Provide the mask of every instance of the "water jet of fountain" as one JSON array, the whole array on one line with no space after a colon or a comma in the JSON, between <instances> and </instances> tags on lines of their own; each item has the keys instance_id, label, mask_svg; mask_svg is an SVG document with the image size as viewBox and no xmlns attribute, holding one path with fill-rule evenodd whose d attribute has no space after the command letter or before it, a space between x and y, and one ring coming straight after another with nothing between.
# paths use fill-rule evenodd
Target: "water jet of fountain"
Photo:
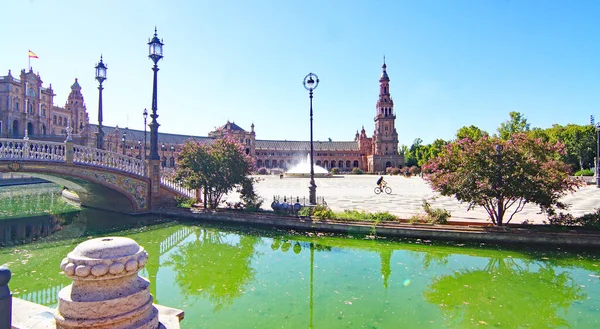
<instances>
[{"instance_id":1,"label":"water jet of fountain","mask_svg":"<svg viewBox=\"0 0 600 329\"><path fill-rule=\"evenodd\" d=\"M295 166L289 169L285 174L286 177L310 177L310 154L307 154L306 160L301 162ZM314 177L329 177L330 173L324 168L320 166L314 164Z\"/></svg>"}]
</instances>

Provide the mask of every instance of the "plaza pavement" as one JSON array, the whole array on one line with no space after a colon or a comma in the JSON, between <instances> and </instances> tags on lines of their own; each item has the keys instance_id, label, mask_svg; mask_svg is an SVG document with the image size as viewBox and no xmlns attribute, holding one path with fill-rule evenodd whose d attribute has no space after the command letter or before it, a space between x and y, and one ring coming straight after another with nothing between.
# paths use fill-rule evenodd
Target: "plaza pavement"
<instances>
[{"instance_id":1,"label":"plaza pavement","mask_svg":"<svg viewBox=\"0 0 600 329\"><path fill-rule=\"evenodd\" d=\"M451 212L451 220L481 222L489 222L488 215L482 207L467 211L467 204L463 204L450 197L443 197L432 191L428 184L421 178L417 177L385 176L388 186L392 188L392 193L388 195L384 193L376 195L374 191L376 181L379 176L371 175L341 175L330 178L316 178L317 190L317 196L324 198L330 208L335 211L341 211L346 209L373 212L387 211L400 217L407 219L416 214L423 213L421 200L426 199L436 208L444 208ZM278 175L257 176L260 180L255 187L256 192L265 200L262 208L269 209L274 195L293 197L295 202L296 196L308 199L309 178L291 178L285 177L281 180ZM566 196L561 200L571 206L566 212L578 216L595 211L600 205L600 189L593 184L581 188L575 193ZM546 220L546 216L540 213L539 207L535 205L526 205L524 209L513 217L511 223L521 223L525 221L536 223L542 223ZM238 201L238 197L233 193L223 198L228 201Z\"/></svg>"}]
</instances>

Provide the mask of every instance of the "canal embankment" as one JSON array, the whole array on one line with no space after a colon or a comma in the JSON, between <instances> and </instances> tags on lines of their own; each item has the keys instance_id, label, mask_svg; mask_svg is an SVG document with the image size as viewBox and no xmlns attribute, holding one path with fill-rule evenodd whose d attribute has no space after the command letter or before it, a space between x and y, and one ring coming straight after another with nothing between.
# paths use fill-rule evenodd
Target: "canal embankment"
<instances>
[{"instance_id":1,"label":"canal embankment","mask_svg":"<svg viewBox=\"0 0 600 329\"><path fill-rule=\"evenodd\" d=\"M463 221L450 222L446 224L430 224L389 221L381 222L328 220L315 218L294 216L265 212L250 213L241 211L227 210L208 211L200 209L172 208L164 208L153 212L159 215L182 219L209 222L228 223L240 225L256 225L271 228L315 232L326 232L353 235L406 238L433 240L446 240L460 242L498 244L547 245L577 248L595 248L600 247L600 232L586 231L575 228L557 228L546 225L511 225L499 227L477 222L471 223Z\"/></svg>"}]
</instances>

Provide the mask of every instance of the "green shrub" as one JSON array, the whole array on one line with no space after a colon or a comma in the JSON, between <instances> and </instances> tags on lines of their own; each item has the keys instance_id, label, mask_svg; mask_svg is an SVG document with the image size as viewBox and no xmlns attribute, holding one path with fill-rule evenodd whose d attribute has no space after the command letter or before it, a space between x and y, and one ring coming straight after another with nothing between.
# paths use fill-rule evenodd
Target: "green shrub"
<instances>
[{"instance_id":1,"label":"green shrub","mask_svg":"<svg viewBox=\"0 0 600 329\"><path fill-rule=\"evenodd\" d=\"M194 198L190 198L183 196L175 196L175 199L177 203L177 207L182 208L190 208L194 205L196 201Z\"/></svg>"},{"instance_id":2,"label":"green shrub","mask_svg":"<svg viewBox=\"0 0 600 329\"><path fill-rule=\"evenodd\" d=\"M298 211L298 215L302 217L307 217L312 215L312 212L310 207L303 207Z\"/></svg>"},{"instance_id":3,"label":"green shrub","mask_svg":"<svg viewBox=\"0 0 600 329\"><path fill-rule=\"evenodd\" d=\"M314 216L320 219L330 219L334 217L334 214L332 210L325 206L317 206L313 208L313 216Z\"/></svg>"},{"instance_id":4,"label":"green shrub","mask_svg":"<svg viewBox=\"0 0 600 329\"><path fill-rule=\"evenodd\" d=\"M386 173L387 172L391 175L399 175L401 172L399 168L391 167L388 168L389 170L386 169Z\"/></svg>"},{"instance_id":5,"label":"green shrub","mask_svg":"<svg viewBox=\"0 0 600 329\"><path fill-rule=\"evenodd\" d=\"M243 208L249 211L256 211L260 209L265 199L260 198L256 193L254 189L254 179L246 179L241 185L238 190L240 194L240 198L242 199L242 203Z\"/></svg>"},{"instance_id":6,"label":"green shrub","mask_svg":"<svg viewBox=\"0 0 600 329\"><path fill-rule=\"evenodd\" d=\"M574 176L594 176L594 173L592 169L582 169L584 170L580 170L574 173Z\"/></svg>"},{"instance_id":7,"label":"green shrub","mask_svg":"<svg viewBox=\"0 0 600 329\"><path fill-rule=\"evenodd\" d=\"M404 175L405 176L409 177L410 176L409 167L402 167L404 168L400 168L400 173Z\"/></svg>"},{"instance_id":8,"label":"green shrub","mask_svg":"<svg viewBox=\"0 0 600 329\"><path fill-rule=\"evenodd\" d=\"M299 216L313 216L319 219L330 219L334 217L334 213L332 210L325 206L317 205L319 206L311 207L303 207L298 213Z\"/></svg>"},{"instance_id":9,"label":"green shrub","mask_svg":"<svg viewBox=\"0 0 600 329\"><path fill-rule=\"evenodd\" d=\"M355 174L363 174L363 172L360 168L356 167L352 169L352 173Z\"/></svg>"},{"instance_id":10,"label":"green shrub","mask_svg":"<svg viewBox=\"0 0 600 329\"><path fill-rule=\"evenodd\" d=\"M580 226L585 228L600 229L600 207L595 212L586 214L582 215L584 216L576 217L572 216L574 215L561 213L557 214L551 214L548 218L550 225L563 226Z\"/></svg>"},{"instance_id":11,"label":"green shrub","mask_svg":"<svg viewBox=\"0 0 600 329\"><path fill-rule=\"evenodd\" d=\"M425 213L426 214L419 214L412 216L409 220L410 223L421 222L436 224L446 224L451 216L451 214L448 210L441 208L432 208L430 203L426 199L422 199L422 207Z\"/></svg>"},{"instance_id":12,"label":"green shrub","mask_svg":"<svg viewBox=\"0 0 600 329\"><path fill-rule=\"evenodd\" d=\"M372 215L372 219L376 221L376 222L387 221L394 221L398 220L398 217L388 212L376 212L376 213Z\"/></svg>"},{"instance_id":13,"label":"green shrub","mask_svg":"<svg viewBox=\"0 0 600 329\"><path fill-rule=\"evenodd\" d=\"M410 174L414 176L418 175L420 172L420 168L416 166L411 166L408 171L409 171Z\"/></svg>"},{"instance_id":14,"label":"green shrub","mask_svg":"<svg viewBox=\"0 0 600 329\"><path fill-rule=\"evenodd\" d=\"M335 175L340 173L340 169L338 168L332 168L330 172L331 172L332 175Z\"/></svg>"}]
</instances>

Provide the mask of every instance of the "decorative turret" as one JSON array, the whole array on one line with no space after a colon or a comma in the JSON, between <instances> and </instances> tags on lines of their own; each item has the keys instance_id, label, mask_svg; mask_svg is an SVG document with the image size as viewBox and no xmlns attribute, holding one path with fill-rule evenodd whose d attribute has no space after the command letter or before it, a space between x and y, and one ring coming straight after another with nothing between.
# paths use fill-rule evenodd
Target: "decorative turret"
<instances>
[{"instance_id":1,"label":"decorative turret","mask_svg":"<svg viewBox=\"0 0 600 329\"><path fill-rule=\"evenodd\" d=\"M379 80L380 86L379 98L376 104L376 114L374 119L375 123L375 129L373 137L373 155L397 155L398 143L398 135L395 126L395 121L396 117L393 108L394 104L390 94L389 85L390 80L386 70L385 57L382 67L382 73Z\"/></svg>"},{"instance_id":2,"label":"decorative turret","mask_svg":"<svg viewBox=\"0 0 600 329\"><path fill-rule=\"evenodd\" d=\"M71 87L71 91L69 95L64 109L71 113L69 113L71 125L73 129L73 134L81 134L89 124L89 120L86 107L83 96L81 92L81 87L76 77L75 81Z\"/></svg>"}]
</instances>

